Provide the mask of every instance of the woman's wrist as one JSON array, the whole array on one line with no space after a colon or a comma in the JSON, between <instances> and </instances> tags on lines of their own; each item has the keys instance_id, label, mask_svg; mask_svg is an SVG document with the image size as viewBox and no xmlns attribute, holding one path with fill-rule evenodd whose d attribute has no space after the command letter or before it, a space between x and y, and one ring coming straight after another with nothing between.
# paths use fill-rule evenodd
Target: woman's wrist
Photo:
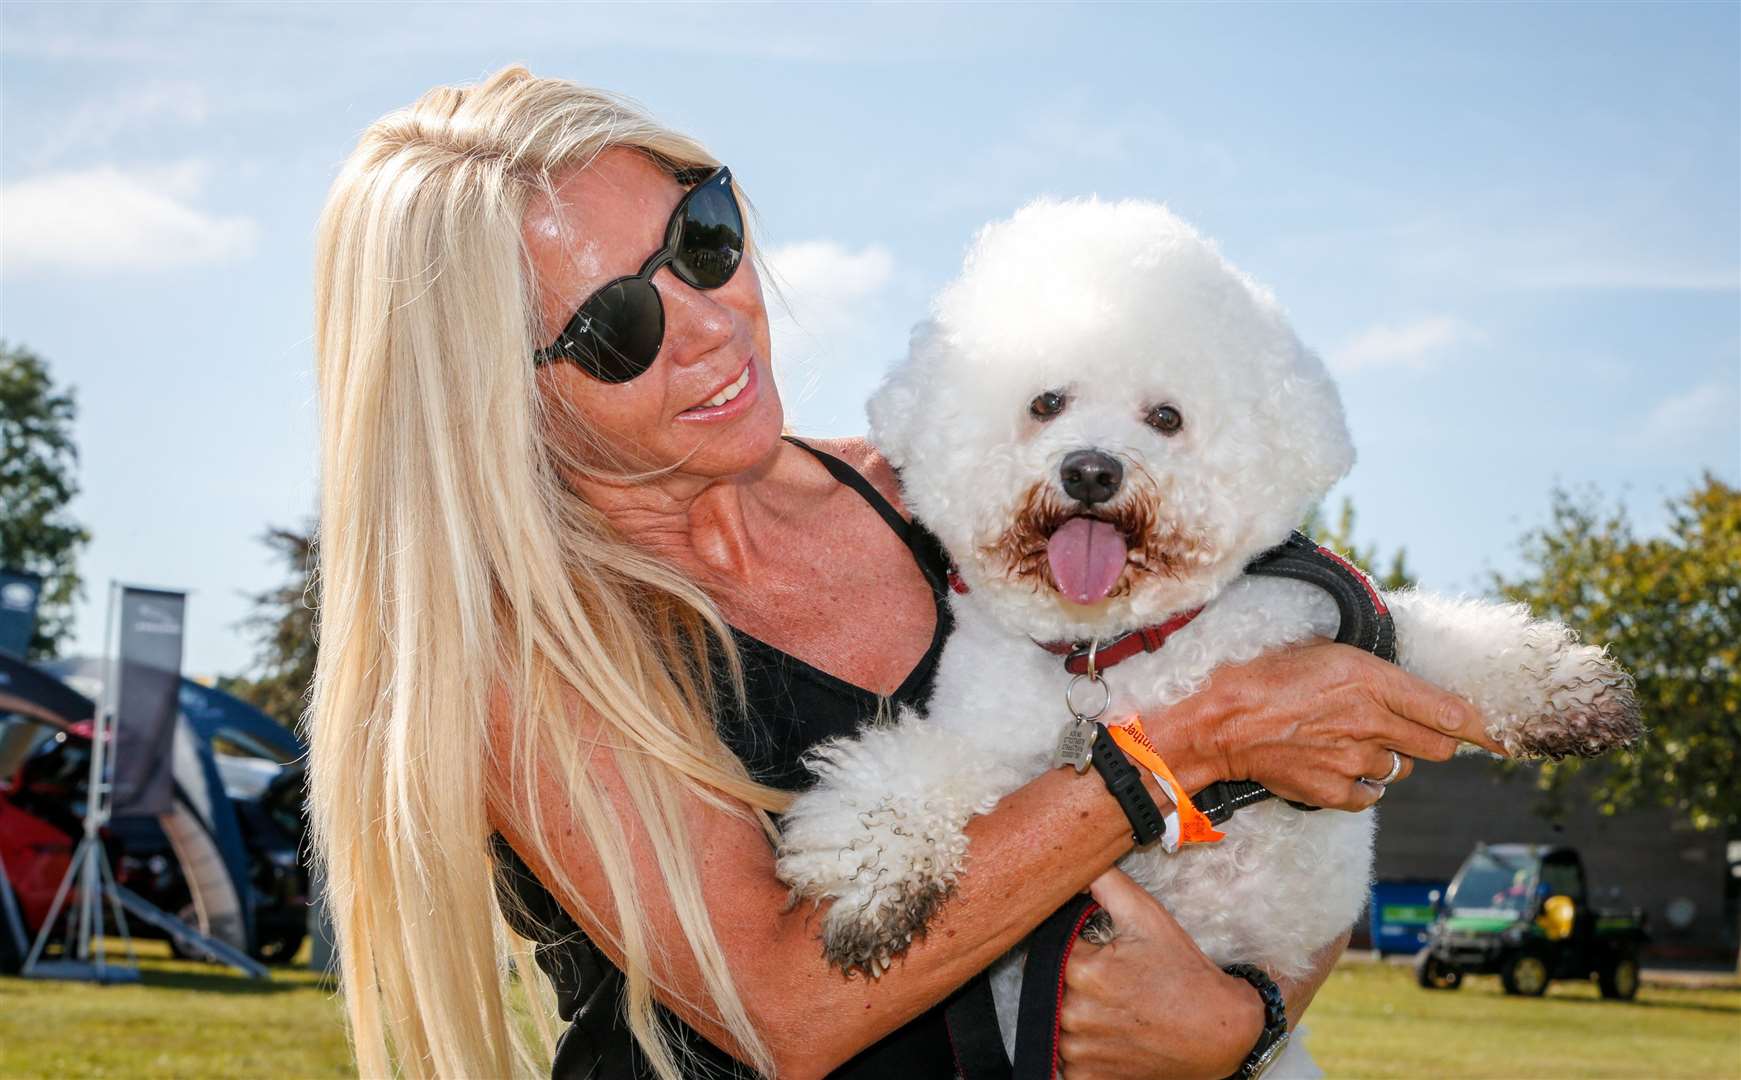
<instances>
[{"instance_id":1,"label":"woman's wrist","mask_svg":"<svg viewBox=\"0 0 1741 1080\"><path fill-rule=\"evenodd\" d=\"M1267 1020L1266 1009L1262 998L1252 985L1243 978L1222 973L1221 996L1226 1001L1220 1013L1225 1025L1226 1039L1216 1063L1217 1077L1231 1077L1240 1069L1265 1031Z\"/></svg>"},{"instance_id":2,"label":"woman's wrist","mask_svg":"<svg viewBox=\"0 0 1741 1080\"><path fill-rule=\"evenodd\" d=\"M1143 727L1189 797L1218 781L1250 778L1236 774L1236 767L1214 734L1221 725L1215 702L1204 700L1214 696L1210 688L1170 707Z\"/></svg>"}]
</instances>

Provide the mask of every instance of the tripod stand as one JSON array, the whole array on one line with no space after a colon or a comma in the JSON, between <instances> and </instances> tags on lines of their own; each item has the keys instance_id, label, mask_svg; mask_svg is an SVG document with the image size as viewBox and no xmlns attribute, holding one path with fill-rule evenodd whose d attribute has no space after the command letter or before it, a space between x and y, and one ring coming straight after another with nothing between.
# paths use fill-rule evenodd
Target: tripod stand
<instances>
[{"instance_id":1,"label":"tripod stand","mask_svg":"<svg viewBox=\"0 0 1741 1080\"><path fill-rule=\"evenodd\" d=\"M83 834L20 974L26 977L70 979L105 983L140 981L137 959L100 830L109 821L111 788L105 768L110 736L114 728L116 679L106 678L102 702L94 717ZM42 962L41 957L76 875L78 882L77 911L68 928L61 959ZM126 964L108 964L103 934L103 900L108 899L116 925L126 946ZM113 641L116 612L114 589L111 585L107 639Z\"/></svg>"}]
</instances>

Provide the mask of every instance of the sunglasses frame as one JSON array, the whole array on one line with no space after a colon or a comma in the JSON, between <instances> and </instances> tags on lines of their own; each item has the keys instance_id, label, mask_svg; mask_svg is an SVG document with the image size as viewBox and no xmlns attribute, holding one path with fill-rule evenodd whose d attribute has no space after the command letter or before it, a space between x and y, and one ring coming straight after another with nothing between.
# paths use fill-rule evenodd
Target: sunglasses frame
<instances>
[{"instance_id":1,"label":"sunglasses frame","mask_svg":"<svg viewBox=\"0 0 1741 1080\"><path fill-rule=\"evenodd\" d=\"M729 283L742 261L742 252L725 279L715 285L704 285L691 280L677 264L688 208L695 197L716 182L723 183L736 207L735 191L731 189L731 173L726 165L711 169L683 169L674 174L678 182L694 182L676 206L666 226L664 245L646 259L637 273L613 278L596 289L581 302L552 343L535 351L533 357L535 367L557 360L570 360L592 377L608 382L628 382L651 369L662 349L665 325L664 301L650 279L669 264L674 275L692 288L705 291L720 288ZM644 281L653 292L659 325L659 341L644 367L625 378L608 378L595 371L587 358L578 354L577 338L587 334L593 319L584 314L586 307L609 289L634 281ZM740 238L743 234L741 206L738 210Z\"/></svg>"}]
</instances>

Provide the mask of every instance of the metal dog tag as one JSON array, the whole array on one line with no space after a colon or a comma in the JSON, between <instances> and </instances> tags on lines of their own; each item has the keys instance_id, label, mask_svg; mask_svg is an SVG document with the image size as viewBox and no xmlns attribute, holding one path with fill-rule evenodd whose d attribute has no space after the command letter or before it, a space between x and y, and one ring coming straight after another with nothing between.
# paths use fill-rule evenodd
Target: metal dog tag
<instances>
[{"instance_id":1,"label":"metal dog tag","mask_svg":"<svg viewBox=\"0 0 1741 1080\"><path fill-rule=\"evenodd\" d=\"M1091 763L1091 748L1094 732L1093 722L1077 719L1067 723L1060 737L1052 759L1052 767L1070 766L1080 773L1085 771Z\"/></svg>"}]
</instances>

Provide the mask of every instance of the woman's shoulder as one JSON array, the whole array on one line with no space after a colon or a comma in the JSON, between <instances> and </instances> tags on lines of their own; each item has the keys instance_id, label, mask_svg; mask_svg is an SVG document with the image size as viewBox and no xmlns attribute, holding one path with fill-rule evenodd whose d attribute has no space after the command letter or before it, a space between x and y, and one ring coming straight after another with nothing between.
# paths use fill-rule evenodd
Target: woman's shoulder
<instances>
[{"instance_id":1,"label":"woman's shoulder","mask_svg":"<svg viewBox=\"0 0 1741 1080\"><path fill-rule=\"evenodd\" d=\"M805 442L844 461L868 480L899 512L908 516L902 500L898 476L885 457L863 435L825 438L805 437Z\"/></svg>"}]
</instances>

